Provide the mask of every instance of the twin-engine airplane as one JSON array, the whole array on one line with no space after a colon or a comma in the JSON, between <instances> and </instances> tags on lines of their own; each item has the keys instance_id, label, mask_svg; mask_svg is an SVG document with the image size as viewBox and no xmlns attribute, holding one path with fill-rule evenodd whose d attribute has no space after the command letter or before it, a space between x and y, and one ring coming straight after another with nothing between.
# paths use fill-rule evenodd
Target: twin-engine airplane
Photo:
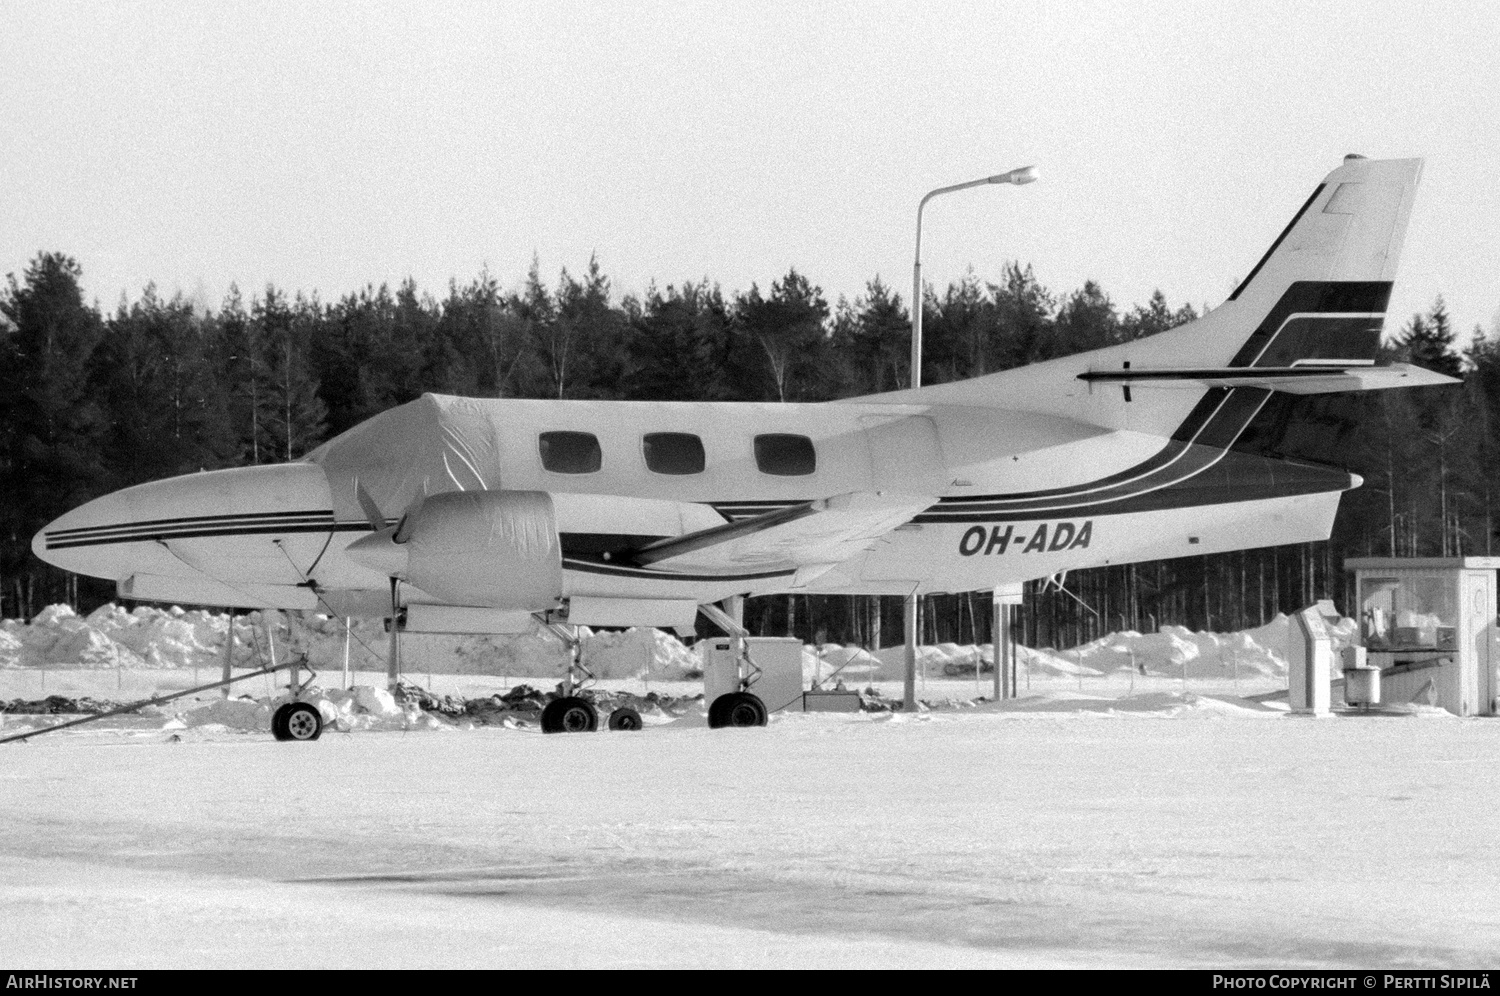
<instances>
[{"instance_id":1,"label":"twin-engine airplane","mask_svg":"<svg viewBox=\"0 0 1500 996\"><path fill-rule=\"evenodd\" d=\"M1336 466L1287 454L1329 454L1350 430L1326 411L1310 417L1307 395L1450 383L1452 379L1403 364L1376 365L1377 346L1422 161L1348 158L1322 182L1228 301L1192 323L1144 339L964 381L832 402L803 404L509 400L428 395L367 420L294 463L200 473L134 487L101 497L55 520L33 539L35 555L64 569L115 580L124 599L323 611L345 616L401 617L408 631L499 632L526 629L536 618L573 625L691 627L699 609L735 596L790 592L906 595L987 589L1087 567L1327 539L1340 494L1360 481Z\"/></svg>"}]
</instances>

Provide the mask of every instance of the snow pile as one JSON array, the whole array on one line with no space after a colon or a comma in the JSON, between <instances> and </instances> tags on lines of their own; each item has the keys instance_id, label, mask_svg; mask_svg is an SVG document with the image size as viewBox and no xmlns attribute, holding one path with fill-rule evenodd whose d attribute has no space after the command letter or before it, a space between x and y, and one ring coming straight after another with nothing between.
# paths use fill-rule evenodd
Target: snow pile
<instances>
[{"instance_id":1,"label":"snow pile","mask_svg":"<svg viewBox=\"0 0 1500 996\"><path fill-rule=\"evenodd\" d=\"M631 678L648 676L662 680L681 680L702 670L702 665L697 655L671 634L661 630L636 628L624 631L589 633L583 638L580 661L599 678Z\"/></svg>"},{"instance_id":2,"label":"snow pile","mask_svg":"<svg viewBox=\"0 0 1500 996\"><path fill-rule=\"evenodd\" d=\"M1142 673L1192 678L1223 678L1236 674L1283 678L1287 671L1288 644L1303 638L1290 617L1280 614L1261 627L1227 634L1195 632L1179 626L1162 626L1155 634L1142 634L1131 631L1115 633L1056 655L1105 673L1133 668ZM1357 621L1342 617L1329 622L1335 660L1343 647L1357 641Z\"/></svg>"},{"instance_id":3,"label":"snow pile","mask_svg":"<svg viewBox=\"0 0 1500 996\"><path fill-rule=\"evenodd\" d=\"M972 676L977 665L987 672L992 669L993 645L961 645L943 643L935 646L918 646L917 651L918 671L932 677ZM1101 672L1093 667L1081 663L1055 651L1017 647L1017 657L1022 667L1037 675L1066 676L1098 676ZM898 645L874 651L873 656L881 662L880 673L873 676L885 680L897 680L905 674L905 646Z\"/></svg>"},{"instance_id":4,"label":"snow pile","mask_svg":"<svg viewBox=\"0 0 1500 996\"><path fill-rule=\"evenodd\" d=\"M848 647L837 644L827 643L819 646L809 646L804 648L802 660L804 679L810 682L819 677L828 678L837 672L836 680L842 680L851 685L857 682L866 682L879 679L887 666L883 659L859 647Z\"/></svg>"},{"instance_id":5,"label":"snow pile","mask_svg":"<svg viewBox=\"0 0 1500 996\"><path fill-rule=\"evenodd\" d=\"M1221 634L1194 632L1180 626L1163 626L1156 634L1142 634L1131 631L1116 633L1060 653L1061 657L1085 664L1100 674L1133 669L1144 674L1162 674L1174 677L1211 678L1256 674L1272 677L1284 676L1287 668L1283 641L1279 638L1272 644L1256 638L1256 631ZM1290 630L1283 625L1273 636L1285 637ZM1261 629L1275 628L1274 623Z\"/></svg>"},{"instance_id":6,"label":"snow pile","mask_svg":"<svg viewBox=\"0 0 1500 996\"><path fill-rule=\"evenodd\" d=\"M227 630L228 614L142 606L130 611L109 603L83 618L64 605L50 606L27 624L12 620L0 621L0 668L80 668L170 669L220 666ZM1288 641L1302 638L1290 619L1280 614L1262 627L1225 635L1193 632L1183 627L1165 626L1155 633L1118 632L1068 650L1017 648L1021 666L1032 676L1085 677L1128 672L1189 678L1284 677ZM567 649L561 640L542 628L501 636L407 634L402 637L403 670L407 673L486 675L557 680L567 665ZM314 669L325 672L341 670L347 641L344 620L310 613L291 620L288 614L251 612L235 619L235 666L247 668L267 659L274 644L278 659L305 650ZM595 633L581 627L583 663L600 678L689 679L702 669L698 656L670 633L649 628ZM897 681L904 675L904 648L900 645L872 651L828 643L803 649L804 676L839 674L846 682ZM919 672L931 677L961 677L992 669L992 646L943 643L918 648ZM389 639L382 620L356 620L347 637L351 667L357 671L384 671ZM1354 620L1331 622L1336 652L1357 635Z\"/></svg>"},{"instance_id":7,"label":"snow pile","mask_svg":"<svg viewBox=\"0 0 1500 996\"><path fill-rule=\"evenodd\" d=\"M150 667L183 667L203 662L221 651L227 619L198 610L187 612L175 606L165 610L140 608L132 612L111 603L98 608L84 620L89 629L142 660Z\"/></svg>"},{"instance_id":8,"label":"snow pile","mask_svg":"<svg viewBox=\"0 0 1500 996\"><path fill-rule=\"evenodd\" d=\"M272 713L271 700L267 698L255 699L237 697L215 700L185 711L166 724L165 729L215 725L233 729L257 732L266 732L270 730Z\"/></svg>"},{"instance_id":9,"label":"snow pile","mask_svg":"<svg viewBox=\"0 0 1500 996\"><path fill-rule=\"evenodd\" d=\"M187 668L221 662L228 615L172 608L138 607L131 612L110 602L82 618L66 605L49 605L28 624L9 619L0 624L0 667L139 668ZM259 613L238 619L236 666L250 666L255 660L256 627L260 624Z\"/></svg>"},{"instance_id":10,"label":"snow pile","mask_svg":"<svg viewBox=\"0 0 1500 996\"><path fill-rule=\"evenodd\" d=\"M3 631L5 639L0 644L0 667L37 667L52 664L63 664L75 667L139 667L144 665L139 657L111 639L65 605L51 605L37 615L30 626L6 619Z\"/></svg>"},{"instance_id":11,"label":"snow pile","mask_svg":"<svg viewBox=\"0 0 1500 996\"><path fill-rule=\"evenodd\" d=\"M388 690L366 686L356 686L351 689L309 690L301 699L318 707L326 728L338 731L427 728L439 728L442 724L437 719L424 713L414 702L399 703ZM213 700L182 712L163 728L176 729L216 725L229 729L253 732L269 732L273 711L288 700L284 696L274 699L267 697L255 699L244 697Z\"/></svg>"},{"instance_id":12,"label":"snow pile","mask_svg":"<svg viewBox=\"0 0 1500 996\"><path fill-rule=\"evenodd\" d=\"M1180 626L1161 626L1157 633L1117 632L1068 650L1016 648L1020 666L1031 674L1061 677L1088 677L1127 672L1199 679L1259 676L1283 679L1287 671L1287 642L1303 638L1290 618L1280 614L1261 627L1227 634L1196 632ZM989 672L993 659L993 646L942 644L918 647L918 671L932 677L973 675L976 664ZM896 680L904 675L904 647L899 645L876 650L873 655L829 645L820 649L825 661L839 659L836 650L864 654L874 662L858 672L874 680ZM1335 655L1357 639L1357 622L1343 618L1329 621Z\"/></svg>"},{"instance_id":13,"label":"snow pile","mask_svg":"<svg viewBox=\"0 0 1500 996\"><path fill-rule=\"evenodd\" d=\"M49 606L28 623L12 620L0 621L0 668L81 668L172 669L221 666L229 618L226 613L141 606L129 611L110 602L82 618L66 605ZM403 667L408 673L458 674L557 678L567 665L567 647L552 633L537 627L529 632L504 636L408 634L402 636ZM294 653L307 652L310 665L318 671L343 669L346 640L344 620L310 612L290 622L286 613L251 612L235 617L235 667L246 668L268 660L274 645L279 661ZM583 661L601 677L650 677L666 680L680 679L700 668L692 652L671 634L651 629L593 633L581 627ZM349 665L356 671L385 671L389 639L382 620L355 620L348 630Z\"/></svg>"}]
</instances>

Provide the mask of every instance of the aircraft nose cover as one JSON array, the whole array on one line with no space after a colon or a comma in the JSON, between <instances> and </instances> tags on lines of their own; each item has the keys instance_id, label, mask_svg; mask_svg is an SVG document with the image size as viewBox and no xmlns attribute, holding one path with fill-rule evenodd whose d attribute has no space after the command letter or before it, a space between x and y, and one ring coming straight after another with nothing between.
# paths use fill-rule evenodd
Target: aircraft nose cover
<instances>
[{"instance_id":1,"label":"aircraft nose cover","mask_svg":"<svg viewBox=\"0 0 1500 996\"><path fill-rule=\"evenodd\" d=\"M412 514L410 528L408 581L450 604L515 609L538 609L551 605L561 593L561 548L552 501L546 492L518 491L464 491L430 495Z\"/></svg>"}]
</instances>

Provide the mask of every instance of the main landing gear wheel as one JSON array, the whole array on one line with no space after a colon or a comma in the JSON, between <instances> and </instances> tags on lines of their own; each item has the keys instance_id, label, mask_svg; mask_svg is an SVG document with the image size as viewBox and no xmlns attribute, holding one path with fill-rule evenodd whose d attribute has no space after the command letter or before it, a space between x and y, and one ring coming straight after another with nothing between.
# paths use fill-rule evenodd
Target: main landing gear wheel
<instances>
[{"instance_id":1,"label":"main landing gear wheel","mask_svg":"<svg viewBox=\"0 0 1500 996\"><path fill-rule=\"evenodd\" d=\"M766 726L768 719L768 713L764 704L757 696L749 692L740 691L726 694L716 698L710 707L708 718L710 728Z\"/></svg>"},{"instance_id":2,"label":"main landing gear wheel","mask_svg":"<svg viewBox=\"0 0 1500 996\"><path fill-rule=\"evenodd\" d=\"M608 726L611 731L637 731L642 729L643 723L638 711L630 707L620 707L609 714Z\"/></svg>"},{"instance_id":3,"label":"main landing gear wheel","mask_svg":"<svg viewBox=\"0 0 1500 996\"><path fill-rule=\"evenodd\" d=\"M543 733L569 733L592 732L598 729L598 712L590 702L580 697L568 696L552 700L544 709L541 715L541 728Z\"/></svg>"},{"instance_id":4,"label":"main landing gear wheel","mask_svg":"<svg viewBox=\"0 0 1500 996\"><path fill-rule=\"evenodd\" d=\"M321 734L323 723L321 715L317 708L307 703L294 702L282 705L272 716L272 734L278 741L309 741L318 739Z\"/></svg>"}]
</instances>

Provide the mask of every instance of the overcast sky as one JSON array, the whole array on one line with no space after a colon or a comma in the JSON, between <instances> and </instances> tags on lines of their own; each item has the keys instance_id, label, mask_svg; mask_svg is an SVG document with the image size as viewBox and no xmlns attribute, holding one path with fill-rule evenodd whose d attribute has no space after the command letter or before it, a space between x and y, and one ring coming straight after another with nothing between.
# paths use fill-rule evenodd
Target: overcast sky
<instances>
[{"instance_id":1,"label":"overcast sky","mask_svg":"<svg viewBox=\"0 0 1500 996\"><path fill-rule=\"evenodd\" d=\"M1344 3L752 3L256 4L0 2L0 272L18 272L42 248L77 256L89 295L109 309L150 282L218 303L232 280L250 293L268 282L334 299L363 285L412 277L434 295L488 266L505 287L518 287L535 253L549 283L597 254L618 295L707 276L731 291L769 283L795 265L835 299L856 296L875 274L909 297L916 202L928 188L1035 163L1043 178L1029 187L984 187L933 202L924 225L925 276L940 286L970 267L989 280L1007 258L1031 262L1045 285L1064 292L1094 278L1124 307L1161 288L1172 303L1219 304L1343 154L1427 158L1393 302L1394 326L1442 292L1463 336L1500 309L1500 123L1500 4L1368 0Z\"/></svg>"}]
</instances>

